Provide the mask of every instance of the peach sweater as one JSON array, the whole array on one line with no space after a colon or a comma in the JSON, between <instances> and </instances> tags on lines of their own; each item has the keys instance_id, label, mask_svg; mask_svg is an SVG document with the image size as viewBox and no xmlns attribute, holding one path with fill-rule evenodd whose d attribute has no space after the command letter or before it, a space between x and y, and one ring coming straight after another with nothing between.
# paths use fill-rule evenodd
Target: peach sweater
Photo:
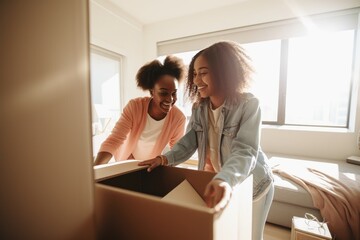
<instances>
[{"instance_id":1,"label":"peach sweater","mask_svg":"<svg viewBox=\"0 0 360 240\"><path fill-rule=\"evenodd\" d=\"M126 105L120 118L113 129L111 133L101 146L99 152L108 152L112 154L117 162L118 161L129 159L145 126L148 112L148 108L151 98L149 97L143 97L130 100L128 104ZM184 135L185 127L185 115L174 105L166 117L162 131L157 140L153 149L144 149L144 151L151 151L151 157L155 157L161 154L166 146L169 142L170 148Z\"/></svg>"}]
</instances>

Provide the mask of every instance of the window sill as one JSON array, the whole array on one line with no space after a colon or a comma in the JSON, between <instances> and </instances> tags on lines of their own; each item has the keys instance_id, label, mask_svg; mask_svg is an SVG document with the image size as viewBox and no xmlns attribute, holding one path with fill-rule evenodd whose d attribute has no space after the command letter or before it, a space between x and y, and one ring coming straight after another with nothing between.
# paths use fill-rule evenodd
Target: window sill
<instances>
[{"instance_id":1,"label":"window sill","mask_svg":"<svg viewBox=\"0 0 360 240\"><path fill-rule=\"evenodd\" d=\"M294 126L284 125L280 126L276 125L263 124L262 127L263 130L277 130L296 131L300 131L319 132L323 132L342 133L353 133L355 132L347 128L341 128L329 127L325 127L305 126Z\"/></svg>"},{"instance_id":2,"label":"window sill","mask_svg":"<svg viewBox=\"0 0 360 240\"><path fill-rule=\"evenodd\" d=\"M198 164L198 160L196 159L190 159L186 161L185 162L178 165L177 166L177 167L190 169L197 170Z\"/></svg>"}]
</instances>

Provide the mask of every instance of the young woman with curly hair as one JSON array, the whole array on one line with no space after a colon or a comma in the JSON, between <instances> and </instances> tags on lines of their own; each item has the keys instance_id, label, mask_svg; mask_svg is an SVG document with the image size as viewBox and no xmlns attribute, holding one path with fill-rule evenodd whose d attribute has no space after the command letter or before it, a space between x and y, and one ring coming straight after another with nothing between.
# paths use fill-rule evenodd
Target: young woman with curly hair
<instances>
[{"instance_id":1,"label":"young woman with curly hair","mask_svg":"<svg viewBox=\"0 0 360 240\"><path fill-rule=\"evenodd\" d=\"M131 159L143 160L155 157L161 154L168 144L170 148L183 136L185 129L185 115L174 105L177 99L177 89L178 83L184 79L186 69L181 59L174 56L167 56L162 64L159 60L154 60L146 64L139 69L136 76L137 84L141 89L150 93L150 97L141 97L130 100L124 109L120 118L117 122L111 133L108 137L102 144L95 160L95 165L107 163L114 156L116 161Z\"/></svg>"}]
</instances>

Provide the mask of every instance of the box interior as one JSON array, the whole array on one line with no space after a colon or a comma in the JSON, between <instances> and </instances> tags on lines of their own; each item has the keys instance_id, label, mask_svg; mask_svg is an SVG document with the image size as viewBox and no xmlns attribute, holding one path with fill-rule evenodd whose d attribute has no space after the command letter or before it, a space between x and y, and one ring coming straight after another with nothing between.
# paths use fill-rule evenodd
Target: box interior
<instances>
[{"instance_id":1,"label":"box interior","mask_svg":"<svg viewBox=\"0 0 360 240\"><path fill-rule=\"evenodd\" d=\"M128 190L146 194L163 198L167 194L182 182L186 179L192 186L198 194L202 197L206 186L208 182L212 179L215 174L208 172L191 170L179 168L169 167L159 167L150 172L150 173L143 169L127 173L100 181L98 183L114 187Z\"/></svg>"}]
</instances>

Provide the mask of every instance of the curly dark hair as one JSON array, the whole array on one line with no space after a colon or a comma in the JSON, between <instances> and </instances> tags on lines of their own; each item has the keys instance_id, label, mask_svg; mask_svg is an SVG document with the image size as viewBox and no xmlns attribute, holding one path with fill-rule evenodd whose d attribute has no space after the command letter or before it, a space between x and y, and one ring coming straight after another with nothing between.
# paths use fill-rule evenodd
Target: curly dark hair
<instances>
[{"instance_id":1,"label":"curly dark hair","mask_svg":"<svg viewBox=\"0 0 360 240\"><path fill-rule=\"evenodd\" d=\"M170 55L165 58L163 64L158 60L154 60L142 66L138 71L136 75L137 86L144 90L148 90L152 89L160 77L164 75L168 75L173 76L180 84L184 80L186 72L186 68L184 64L182 59L175 56Z\"/></svg>"},{"instance_id":2,"label":"curly dark hair","mask_svg":"<svg viewBox=\"0 0 360 240\"><path fill-rule=\"evenodd\" d=\"M213 83L218 91L222 92L226 96L230 97L235 96L239 93L243 93L245 89L249 86L251 79L251 75L254 71L250 63L251 61L250 57L249 57L238 43L230 41L220 41L198 52L192 59L189 65L186 89L189 98L194 102L199 102L201 99L197 89L194 84L194 61L200 56L204 57L208 64L213 77Z\"/></svg>"}]
</instances>

